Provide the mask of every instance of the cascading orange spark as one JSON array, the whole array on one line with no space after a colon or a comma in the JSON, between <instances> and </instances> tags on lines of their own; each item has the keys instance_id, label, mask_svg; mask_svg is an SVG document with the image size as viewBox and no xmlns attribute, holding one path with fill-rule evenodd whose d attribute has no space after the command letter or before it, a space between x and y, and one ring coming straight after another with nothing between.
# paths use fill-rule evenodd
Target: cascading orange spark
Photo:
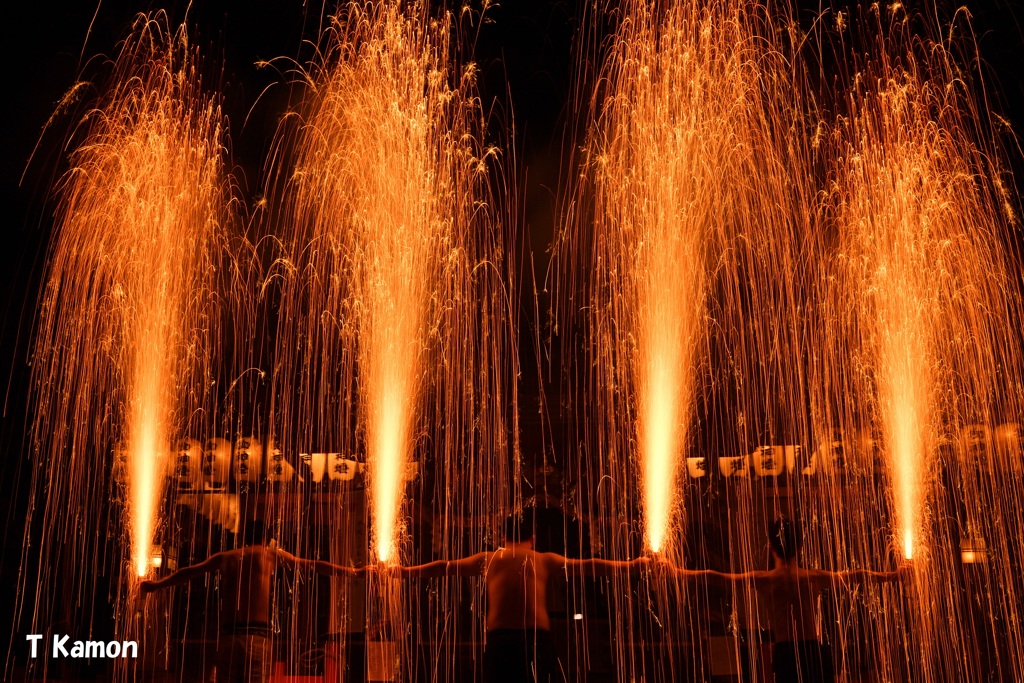
<instances>
[{"instance_id":1,"label":"cascading orange spark","mask_svg":"<svg viewBox=\"0 0 1024 683\"><path fill-rule=\"evenodd\" d=\"M323 244L328 260L318 269L334 274L323 298L309 303L311 310L344 311L339 342L356 359L358 428L367 457L374 553L379 561L396 561L407 467L412 455L423 390L441 370L427 366L439 306L445 305L445 268L457 261L458 231L467 227L483 164L471 154L467 129L469 100L450 82L447 25L428 23L422 10L384 3L376 7L347 6L334 27L332 55L308 77L314 91L299 139L293 201L301 243ZM472 69L463 74L463 85L472 84Z\"/></svg>"},{"instance_id":2,"label":"cascading orange spark","mask_svg":"<svg viewBox=\"0 0 1024 683\"><path fill-rule=\"evenodd\" d=\"M850 55L855 68L842 114L820 144L833 156L825 209L833 214L840 247L828 269L841 335L822 344L835 354L826 373L841 378L829 401L838 408L845 430L869 428L876 440L888 473L878 494L887 495L895 545L903 558L914 560L915 599L911 634L922 681L982 679L979 661L963 648L976 649L974 638L1004 639L1013 655L995 665L1000 677L1017 678L1021 660L1019 572L1008 559L1021 546L1014 519L1020 520L1020 483L1006 478L991 443L963 435L1019 412L1021 365L1020 341L1005 329L1020 317L1020 298L1012 236L1017 220L1004 176L1004 159L983 92L958 55L957 21L940 40L898 4L884 15L876 5L865 11L870 52ZM962 619L969 608L958 588L967 555L949 551L948 505L952 505L967 543L980 542L1003 549L988 554L986 572L1000 587L999 595L970 595L988 619ZM888 634L878 639L894 669L906 646ZM972 41L968 40L970 60L976 58Z\"/></svg>"},{"instance_id":3,"label":"cascading orange spark","mask_svg":"<svg viewBox=\"0 0 1024 683\"><path fill-rule=\"evenodd\" d=\"M607 84L590 136L588 155L595 196L595 249L593 289L594 342L601 383L608 388L623 386L633 402L615 409L613 430L627 440L612 450L636 451L637 469L641 482L645 545L654 552L664 551L677 524L681 502L679 477L697 393L698 350L705 333L709 261L731 233L768 221L749 209L744 193L761 181L750 151L761 147L760 72L751 25L758 8L743 2L677 3L627 2L602 82Z\"/></svg>"},{"instance_id":4,"label":"cascading orange spark","mask_svg":"<svg viewBox=\"0 0 1024 683\"><path fill-rule=\"evenodd\" d=\"M71 444L70 477L89 482L88 468L104 469L87 453L108 452L108 438L121 440L125 457L126 513L132 571L140 577L148 574L172 435L195 410L196 398L206 391L212 304L213 253L227 204L223 181L221 116L215 105L200 93L195 61L182 33L174 36L156 21L142 17L115 65L115 85L84 121L84 137L71 155L72 167L60 186L61 201L36 350L42 414L35 428L63 422L62 438L48 441L57 454ZM97 419L111 411L110 421L100 420L110 434L94 431ZM76 395L70 404L61 391Z\"/></svg>"},{"instance_id":5,"label":"cascading orange spark","mask_svg":"<svg viewBox=\"0 0 1024 683\"><path fill-rule=\"evenodd\" d=\"M847 278L842 280L859 328L860 367L869 369L871 387L863 402L873 407L873 419L891 475L891 498L899 544L905 559L914 558L924 543L924 518L940 435L972 412L978 414L991 379L983 369L999 352L989 349L990 358L971 359L971 354L949 351L968 339L985 339L987 322L978 310L1000 310L1009 305L1001 286L1003 267L989 232L1002 221L999 209L972 178L973 149L956 94L940 71L932 75L908 53L905 64L883 55L849 96L850 118L837 126L836 139L841 149L833 189ZM964 291L974 291L981 300L973 304ZM975 224L974 216L986 217L987 224Z\"/></svg>"},{"instance_id":6,"label":"cascading orange spark","mask_svg":"<svg viewBox=\"0 0 1024 683\"><path fill-rule=\"evenodd\" d=\"M878 404L886 449L891 468L896 522L904 558L913 558L915 545L919 542L930 452L934 445L929 438L935 429L932 367L933 355L927 317L931 301L926 283L916 280L928 273L919 271L908 279L907 269L918 269L923 265L890 252L891 262L877 269L872 279L875 314L876 356ZM886 255L875 254L886 260Z\"/></svg>"},{"instance_id":7,"label":"cascading orange spark","mask_svg":"<svg viewBox=\"0 0 1024 683\"><path fill-rule=\"evenodd\" d=\"M920 92L913 83L889 83L866 94L857 108L857 151L849 155L840 184L846 191L840 217L855 275L849 291L859 293L858 308L867 363L873 369L877 422L891 475L894 517L903 556L912 558L921 539L922 516L936 434L941 425L935 369L942 320L950 318L941 301L942 287L950 275L948 249L960 226L941 180L943 176L942 141L924 135L928 120L921 121Z\"/></svg>"},{"instance_id":8,"label":"cascading orange spark","mask_svg":"<svg viewBox=\"0 0 1024 683\"><path fill-rule=\"evenodd\" d=\"M169 385L173 386L171 369L166 366L169 354L167 329L160 329L166 322L165 307L158 304L138 322L142 336L137 340L144 345L137 350L133 364L130 402L126 421L127 443L128 508L131 522L132 564L137 575L142 578L149 572L149 552L154 539L154 530L165 477L165 459L169 453L169 419L173 406L173 396L168 394Z\"/></svg>"},{"instance_id":9,"label":"cascading orange spark","mask_svg":"<svg viewBox=\"0 0 1024 683\"><path fill-rule=\"evenodd\" d=\"M514 324L514 278L506 267L511 223L500 220L502 200L491 192L492 181L502 179L500 158L482 139L487 125L472 62L459 67L456 22L467 20L424 1L342 2L320 41L314 61L297 73L305 88L299 113L283 120L278 140L286 157L272 160L272 190L283 192L281 235L287 254L277 335L276 408L284 442L297 449L320 444L366 458L369 562L402 564L411 544L405 526L412 469L428 469L434 498L419 497L419 505L431 505L444 555L455 558L486 549L494 524L518 497L516 430L505 423L515 410L517 380ZM405 583L379 572L366 584L367 628L394 636L394 655L387 660L403 668L412 661L405 634L410 626ZM467 534L455 528L466 518L489 521ZM448 598L452 608L440 610L449 633L458 610ZM349 563L352 558L334 554L335 561Z\"/></svg>"},{"instance_id":10,"label":"cascading orange spark","mask_svg":"<svg viewBox=\"0 0 1024 683\"><path fill-rule=\"evenodd\" d=\"M674 233L673 225L650 225L647 245L636 265L643 278L638 284L640 292L638 329L639 333L634 370L637 378L639 446L641 450L643 494L648 545L653 552L661 552L674 521L673 512L677 504L679 464L682 460L685 435L692 407L694 353L701 322L701 303L703 295L702 265L696 240L701 231Z\"/></svg>"}]
</instances>

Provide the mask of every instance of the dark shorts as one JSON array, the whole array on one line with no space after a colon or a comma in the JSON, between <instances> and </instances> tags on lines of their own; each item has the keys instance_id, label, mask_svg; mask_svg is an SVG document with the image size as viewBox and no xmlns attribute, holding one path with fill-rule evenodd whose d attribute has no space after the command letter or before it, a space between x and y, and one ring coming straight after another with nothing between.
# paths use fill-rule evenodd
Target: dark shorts
<instances>
[{"instance_id":1,"label":"dark shorts","mask_svg":"<svg viewBox=\"0 0 1024 683\"><path fill-rule=\"evenodd\" d=\"M496 629L487 632L484 658L486 683L553 683L557 680L555 676L558 670L557 660L550 632L546 630L504 629Z\"/></svg>"},{"instance_id":2,"label":"dark shorts","mask_svg":"<svg viewBox=\"0 0 1024 683\"><path fill-rule=\"evenodd\" d=\"M218 646L216 662L216 683L266 683L270 678L272 663L270 644L270 629L266 623L233 624L223 627Z\"/></svg>"},{"instance_id":3,"label":"dark shorts","mask_svg":"<svg viewBox=\"0 0 1024 683\"><path fill-rule=\"evenodd\" d=\"M814 640L801 641L779 642L774 645L772 664L775 683L835 683L835 671L830 647Z\"/></svg>"}]
</instances>

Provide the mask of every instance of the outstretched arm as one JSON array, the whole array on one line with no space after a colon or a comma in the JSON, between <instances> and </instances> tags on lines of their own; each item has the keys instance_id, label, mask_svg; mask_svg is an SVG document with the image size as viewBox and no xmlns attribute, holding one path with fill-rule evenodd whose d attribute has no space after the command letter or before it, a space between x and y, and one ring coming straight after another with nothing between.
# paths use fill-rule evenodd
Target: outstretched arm
<instances>
[{"instance_id":1,"label":"outstretched arm","mask_svg":"<svg viewBox=\"0 0 1024 683\"><path fill-rule=\"evenodd\" d=\"M722 588L728 588L744 582L762 580L767 576L767 572L761 571L753 571L738 573L728 573L711 570L693 570L680 568L666 561L660 564L661 568L669 575L683 581L707 584Z\"/></svg>"},{"instance_id":2,"label":"outstretched arm","mask_svg":"<svg viewBox=\"0 0 1024 683\"><path fill-rule=\"evenodd\" d=\"M487 561L491 553L484 552L454 561L436 561L420 565L407 567L396 567L392 570L401 578L433 578L447 576L481 576L485 573Z\"/></svg>"},{"instance_id":3,"label":"outstretched arm","mask_svg":"<svg viewBox=\"0 0 1024 683\"><path fill-rule=\"evenodd\" d=\"M297 557L281 549L276 549L278 560L287 567L293 569L304 569L314 571L323 575L357 577L365 575L365 568L356 568L335 564L320 560L311 560Z\"/></svg>"},{"instance_id":4,"label":"outstretched arm","mask_svg":"<svg viewBox=\"0 0 1024 683\"><path fill-rule=\"evenodd\" d=\"M202 562L175 572L162 579L156 580L145 580L141 582L140 589L143 595L154 591L160 590L185 583L204 574L218 570L222 566L223 553L216 553Z\"/></svg>"},{"instance_id":5,"label":"outstretched arm","mask_svg":"<svg viewBox=\"0 0 1024 683\"><path fill-rule=\"evenodd\" d=\"M903 565L896 570L883 572L863 569L861 570L851 570L836 572L821 572L827 574L829 579L834 582L838 581L844 583L852 582L859 583L882 583L893 582L909 578L912 574L912 567L909 563Z\"/></svg>"},{"instance_id":6,"label":"outstretched arm","mask_svg":"<svg viewBox=\"0 0 1024 683\"><path fill-rule=\"evenodd\" d=\"M643 557L625 561L619 561L600 559L570 559L555 553L545 553L545 557L554 569L563 569L568 573L585 576L609 576L628 571L646 569L650 563L649 558Z\"/></svg>"}]
</instances>

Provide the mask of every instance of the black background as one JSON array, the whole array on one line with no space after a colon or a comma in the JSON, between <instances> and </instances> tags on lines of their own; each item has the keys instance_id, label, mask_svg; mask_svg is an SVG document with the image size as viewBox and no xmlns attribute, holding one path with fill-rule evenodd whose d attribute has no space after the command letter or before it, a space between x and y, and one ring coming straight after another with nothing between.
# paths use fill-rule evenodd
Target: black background
<instances>
[{"instance_id":1,"label":"black background","mask_svg":"<svg viewBox=\"0 0 1024 683\"><path fill-rule=\"evenodd\" d=\"M66 151L61 147L74 120L58 117L49 131L42 132L59 99L79 78L103 80L103 55L114 55L137 12L166 8L174 26L187 16L193 41L200 46L209 75L205 85L221 89L230 126L232 155L244 198L250 202L260 193L262 161L290 97L290 88L277 70L256 68L255 62L276 57L309 57L302 38L315 38L329 11L315 1L195 0L191 7L182 0L125 2L120 0L37 2L8 2L0 12L0 75L3 162L0 171L0 395L3 401L0 416L0 523L5 526L0 542L0 635L12 624L11 599L18 581L30 468L23 440L28 390L28 348L53 207L50 187L66 166ZM565 160L575 114L570 104L575 92L583 0L508 0L490 9L474 40L485 106L492 109L492 141L515 152L518 176L510 180L521 203L520 246L534 259L541 296L539 311L546 311L542 283L567 168ZM968 1L988 83L997 95L993 107L1020 130L1024 123L1024 33L1020 21L1023 12L1004 0ZM523 386L521 395L525 451L536 447L538 386L536 361L529 340L536 327L530 293L530 268L522 267L519 280L527 283L521 305ZM803 0L797 16L808 27L821 9L820 3ZM1020 189L1020 150L1009 149ZM550 397L558 392L556 380L546 387ZM508 139L508 122L515 120L514 137ZM951 4L940 9L939 16L949 17Z\"/></svg>"}]
</instances>

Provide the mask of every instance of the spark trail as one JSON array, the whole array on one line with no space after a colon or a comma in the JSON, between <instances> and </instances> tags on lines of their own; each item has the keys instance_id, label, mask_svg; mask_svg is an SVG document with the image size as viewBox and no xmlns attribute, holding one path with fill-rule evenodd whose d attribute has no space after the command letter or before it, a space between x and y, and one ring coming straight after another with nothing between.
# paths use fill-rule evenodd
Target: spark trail
<instances>
[{"instance_id":1,"label":"spark trail","mask_svg":"<svg viewBox=\"0 0 1024 683\"><path fill-rule=\"evenodd\" d=\"M338 58L315 70L315 92L298 141L293 204L308 239L323 249L335 278L319 305L326 311L344 301L345 317L339 321L353 336L358 381L358 423L369 461L374 552L380 561L394 561L401 530L400 516L406 467L413 451L424 388L429 384L428 347L434 323L431 310L442 287L446 261L458 244L456 230L473 198L461 192L475 183L456 128L460 93L452 90L444 61L448 40L443 30L431 31L415 10L407 14L394 5L383 5L364 12L352 5L335 26L329 53Z\"/></svg>"},{"instance_id":2,"label":"spark trail","mask_svg":"<svg viewBox=\"0 0 1024 683\"><path fill-rule=\"evenodd\" d=\"M278 333L281 439L300 448L326 443L343 452L366 455L371 561L393 564L407 561L410 547L406 523L419 504L440 522L439 546L447 558L480 551L515 497L516 439L506 423L516 402L512 283L506 260L506 228L490 184L501 179L497 152L482 143L483 115L475 90L475 65L456 66L452 14L433 15L422 3L345 3L323 37L323 47L301 76L308 89L294 131L280 138L294 164L283 178L283 238L289 249ZM384 625L404 633L403 588L385 577L370 581L371 611L382 605ZM420 471L418 500L408 501L410 465ZM477 520L469 538L457 534L463 519ZM445 589L440 599L445 606L456 595Z\"/></svg>"},{"instance_id":3,"label":"spark trail","mask_svg":"<svg viewBox=\"0 0 1024 683\"><path fill-rule=\"evenodd\" d=\"M634 449L642 497L645 543L655 553L671 548L681 521L680 464L684 458L701 389L700 365L706 360L710 309L723 313L718 327L755 329L751 339L731 342L751 344L749 351L768 355L774 321L763 310L744 310L751 297L734 289L729 279L746 272L757 297L776 300L781 311L793 302L791 282L773 283L761 273L796 267L792 238L801 219L788 212L800 206L799 192L807 187L806 172L778 130L791 130L799 119L782 50L768 38L775 16L756 2L652 3L626 3L616 38L605 61L602 86L593 99L594 119L588 138L585 181L594 201L594 238L568 236L566 250L590 249L591 337L599 387L607 388L608 419L624 440L609 447L615 458Z\"/></svg>"},{"instance_id":4,"label":"spark trail","mask_svg":"<svg viewBox=\"0 0 1024 683\"><path fill-rule=\"evenodd\" d=\"M972 424L993 424L1019 412L1021 367L1019 340L999 330L1019 315L1020 301L1007 248L1016 219L1007 198L1002 157L974 83L958 66L953 40L935 41L911 34L918 22L896 7L884 20L873 10L866 15L868 53L850 59L860 68L845 98L845 110L825 142L832 164L826 212L834 219L840 242L834 268L839 336L822 343L833 367L847 367L855 380L827 400L838 407L851 395L857 408L840 420L847 434L865 428L876 436L886 466L888 488L876 495L889 499L896 546L905 558L914 560L916 594L912 597L911 668L921 671L924 680L965 680L984 676L970 644L979 639L1003 640L1006 649L988 668L1015 677L1021 666L1020 612L1015 598L984 597L983 616L972 622L958 616L970 610L954 586L971 580L971 568L957 564L956 538L978 534L1001 549L990 556L988 570L1009 595L1019 595L1020 583L1008 560L1019 553L1020 540L1004 526L1017 517L1021 488L1004 477L991 444L965 450L961 433ZM895 666L898 634L887 634L877 640ZM958 531L950 530L949 509L956 510Z\"/></svg>"},{"instance_id":5,"label":"spark trail","mask_svg":"<svg viewBox=\"0 0 1024 683\"><path fill-rule=\"evenodd\" d=\"M768 406L788 420L801 392L787 381L800 375L798 332L791 323L800 304L795 283L799 270L799 234L807 229L811 189L800 134L804 122L793 72L776 25L787 18L759 2L733 0L713 2L623 2L615 16L615 29L585 102L589 110L582 170L558 250L559 284L560 324L580 322L588 355L574 379L578 391L577 428L588 437L581 507L592 511L606 554L617 557L635 554L638 535L645 549L682 562L688 551L685 458L724 451L698 449L695 428L718 379L733 388L728 419L742 426L744 413L770 425L778 415L763 416ZM659 610L656 626L625 600L615 605L614 639L677 637L689 627L677 608ZM652 671L642 671L624 648L617 648L620 681L649 676L671 681L683 674L669 655ZM668 586L651 584L652 604L673 602ZM788 405L776 406L767 399L781 385ZM585 304L574 305L578 281L584 282ZM714 436L738 430L714 423ZM713 353L728 361L710 368ZM754 448L743 433L740 447Z\"/></svg>"},{"instance_id":6,"label":"spark trail","mask_svg":"<svg viewBox=\"0 0 1024 683\"><path fill-rule=\"evenodd\" d=\"M113 66L112 84L79 124L72 139L71 167L58 186L59 202L33 355L35 418L32 433L37 452L36 486L47 532L40 557L39 591L63 571L73 571L72 592L85 590L80 567L104 561L102 544L92 544L111 499L123 501L125 563L138 578L148 573L164 485L171 438L182 432L205 402L216 319L213 298L215 266L229 200L223 165L223 120L215 100L202 93L194 50L188 45L184 31L170 32L163 16L140 17ZM115 442L121 442L125 461L112 466L126 488L122 496L108 479ZM45 620L47 598L38 599L35 618Z\"/></svg>"}]
</instances>

